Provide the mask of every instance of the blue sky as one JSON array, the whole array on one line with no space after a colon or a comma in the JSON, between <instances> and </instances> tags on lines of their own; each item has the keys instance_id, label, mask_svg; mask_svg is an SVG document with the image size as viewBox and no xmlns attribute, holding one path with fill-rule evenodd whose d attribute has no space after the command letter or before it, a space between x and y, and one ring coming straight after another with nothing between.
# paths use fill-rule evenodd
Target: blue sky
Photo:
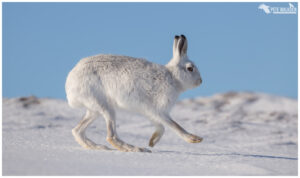
<instances>
[{"instance_id":1,"label":"blue sky","mask_svg":"<svg viewBox=\"0 0 300 178\"><path fill-rule=\"evenodd\" d=\"M65 98L64 84L68 73L81 58L102 53L118 54L136 57L142 57L159 64L166 64L172 56L172 46L174 34L185 34L189 42L188 55L197 65L203 78L203 85L198 88L185 92L181 98L213 95L220 92L235 91L255 91L297 98L297 70L298 42L297 15L283 15L265 14L258 6L262 3L3 3L3 22L2 26L3 34L2 49L3 97L15 97L33 95L40 97ZM264 3L270 6L288 7L288 3ZM298 3L293 3L295 7Z\"/></svg>"}]
</instances>

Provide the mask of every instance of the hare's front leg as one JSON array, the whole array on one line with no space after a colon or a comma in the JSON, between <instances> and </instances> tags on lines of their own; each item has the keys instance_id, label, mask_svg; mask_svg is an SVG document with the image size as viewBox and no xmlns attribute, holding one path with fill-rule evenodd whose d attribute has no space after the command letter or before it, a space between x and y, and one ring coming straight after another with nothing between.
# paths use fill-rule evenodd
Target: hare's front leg
<instances>
[{"instance_id":1,"label":"hare's front leg","mask_svg":"<svg viewBox=\"0 0 300 178\"><path fill-rule=\"evenodd\" d=\"M186 141L190 143L198 143L202 141L204 139L196 135L192 134L189 133L178 124L174 121L173 121L169 115L165 114L162 115L157 115L156 118L160 119L160 120L174 131L181 137Z\"/></svg>"},{"instance_id":2,"label":"hare's front leg","mask_svg":"<svg viewBox=\"0 0 300 178\"><path fill-rule=\"evenodd\" d=\"M107 127L107 140L112 146L121 151L125 151L126 152L130 151L135 152L151 152L151 151L145 148L140 148L126 143L119 138L116 131L115 113L112 109L108 108L102 110L103 117L105 118Z\"/></svg>"},{"instance_id":3,"label":"hare's front leg","mask_svg":"<svg viewBox=\"0 0 300 178\"><path fill-rule=\"evenodd\" d=\"M150 147L154 147L155 144L160 140L164 133L164 129L165 130L163 125L157 122L154 122L153 120L154 125L156 130L155 131L152 135L151 140L150 138L149 145Z\"/></svg>"}]
</instances>

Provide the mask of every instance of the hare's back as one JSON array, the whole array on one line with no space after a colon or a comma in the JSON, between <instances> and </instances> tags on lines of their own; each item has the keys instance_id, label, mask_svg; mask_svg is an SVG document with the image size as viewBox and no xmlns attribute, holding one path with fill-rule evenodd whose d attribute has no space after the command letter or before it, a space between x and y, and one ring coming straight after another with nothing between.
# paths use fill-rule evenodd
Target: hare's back
<instances>
[{"instance_id":1,"label":"hare's back","mask_svg":"<svg viewBox=\"0 0 300 178\"><path fill-rule=\"evenodd\" d=\"M76 67L81 71L80 73L90 74L97 75L103 80L107 78L117 81L121 79L124 81L129 80L135 80L142 77L149 76L158 75L161 77L167 73L167 69L163 66L153 63L141 58L137 58L125 56L112 55L100 54L102 55L92 56L81 60Z\"/></svg>"}]
</instances>

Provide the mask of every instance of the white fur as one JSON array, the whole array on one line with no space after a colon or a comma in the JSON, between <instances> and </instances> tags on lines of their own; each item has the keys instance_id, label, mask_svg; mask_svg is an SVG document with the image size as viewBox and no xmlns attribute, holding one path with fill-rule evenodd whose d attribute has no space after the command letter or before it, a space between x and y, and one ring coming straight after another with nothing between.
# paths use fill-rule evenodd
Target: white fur
<instances>
[{"instance_id":1,"label":"white fur","mask_svg":"<svg viewBox=\"0 0 300 178\"><path fill-rule=\"evenodd\" d=\"M65 87L69 105L75 108L82 107L87 109L87 113L77 127L72 130L73 135L78 143L87 148L110 150L107 147L95 144L85 136L84 131L93 120L100 114L105 118L107 125L107 141L113 146L119 150L124 151L149 151L148 149L135 147L126 143L119 139L116 131L115 108L121 108L137 112L146 116L152 121L156 129L148 144L153 147L159 140L164 132L163 124L168 126L178 133L182 138L189 142L201 142L202 138L191 134L187 132L169 117L169 113L180 93L186 90L200 85L202 81L198 69L187 57L187 39L182 35L180 36L175 36L173 48L173 57L166 66L155 64L142 59L124 56L108 55L103 54L82 59L71 71L68 76ZM192 73L186 68L193 67Z\"/></svg>"}]
</instances>

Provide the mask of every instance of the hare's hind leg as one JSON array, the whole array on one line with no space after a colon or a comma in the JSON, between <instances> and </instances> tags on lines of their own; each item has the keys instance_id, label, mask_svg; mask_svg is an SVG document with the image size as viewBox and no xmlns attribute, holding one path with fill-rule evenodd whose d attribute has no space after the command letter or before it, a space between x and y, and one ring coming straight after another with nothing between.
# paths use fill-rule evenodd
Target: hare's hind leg
<instances>
[{"instance_id":1,"label":"hare's hind leg","mask_svg":"<svg viewBox=\"0 0 300 178\"><path fill-rule=\"evenodd\" d=\"M163 125L157 122L152 121L154 122L153 123L155 127L156 130L155 131L152 135L152 136L149 141L149 145L150 147L154 147L155 144L160 140L164 133L164 129L165 130Z\"/></svg>"},{"instance_id":2,"label":"hare's hind leg","mask_svg":"<svg viewBox=\"0 0 300 178\"><path fill-rule=\"evenodd\" d=\"M107 150L111 150L111 149L103 145L100 145L96 144L92 141L86 137L85 132L86 128L97 118L98 114L98 113L87 110L86 114L85 115L78 125L73 129L72 128L72 133L75 139L79 144L85 148L92 149Z\"/></svg>"},{"instance_id":3,"label":"hare's hind leg","mask_svg":"<svg viewBox=\"0 0 300 178\"><path fill-rule=\"evenodd\" d=\"M192 134L189 133L178 124L174 121L172 119L168 114L162 114L164 115L157 114L155 117L161 121L163 123L169 127L174 131L181 137L186 141L190 143L198 143L202 141L204 139L196 135Z\"/></svg>"},{"instance_id":4,"label":"hare's hind leg","mask_svg":"<svg viewBox=\"0 0 300 178\"><path fill-rule=\"evenodd\" d=\"M126 143L119 138L117 134L116 129L115 113L113 109L114 108L108 107L104 108L102 105L102 109L101 112L106 121L107 129L107 140L112 146L121 151L129 152L127 151L136 152L151 152L151 151L145 148L140 148Z\"/></svg>"}]
</instances>

